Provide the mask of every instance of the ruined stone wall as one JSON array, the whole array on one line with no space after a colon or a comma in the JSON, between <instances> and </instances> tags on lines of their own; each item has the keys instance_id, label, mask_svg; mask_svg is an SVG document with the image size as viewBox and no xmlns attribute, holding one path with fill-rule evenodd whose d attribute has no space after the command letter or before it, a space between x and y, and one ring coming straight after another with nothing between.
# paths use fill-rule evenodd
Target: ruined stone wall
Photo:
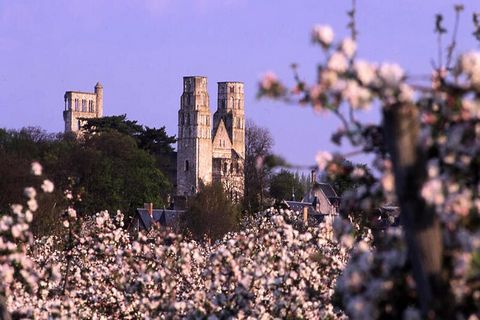
<instances>
[{"instance_id":1,"label":"ruined stone wall","mask_svg":"<svg viewBox=\"0 0 480 320\"><path fill-rule=\"evenodd\" d=\"M207 89L207 81L206 77L184 77L183 93L181 97L180 108L178 115L177 169L177 195L192 195L196 193L202 184L209 184L212 180L212 148L211 125L211 115L209 105L209 97Z\"/></svg>"},{"instance_id":2,"label":"ruined stone wall","mask_svg":"<svg viewBox=\"0 0 480 320\"><path fill-rule=\"evenodd\" d=\"M65 132L74 132L78 133L82 124L80 118L97 118L97 94L93 93L72 91L67 91L64 96L64 103L65 103L63 115L65 124Z\"/></svg>"},{"instance_id":3,"label":"ruined stone wall","mask_svg":"<svg viewBox=\"0 0 480 320\"><path fill-rule=\"evenodd\" d=\"M179 126L177 148L177 195L192 195L197 192L201 184L207 184L213 181L221 182L227 192L233 200L240 199L244 192L244 176L245 136L244 94L242 82L218 82L218 106L213 118L213 132L211 128L211 119L207 86L207 79L203 77L184 77L184 86L178 116Z\"/></svg>"}]
</instances>

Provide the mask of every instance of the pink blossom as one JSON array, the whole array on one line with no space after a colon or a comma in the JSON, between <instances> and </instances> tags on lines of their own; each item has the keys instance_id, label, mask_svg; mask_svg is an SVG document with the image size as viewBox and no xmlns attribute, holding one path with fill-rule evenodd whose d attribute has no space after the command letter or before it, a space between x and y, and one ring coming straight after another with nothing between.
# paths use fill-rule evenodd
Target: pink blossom
<instances>
[{"instance_id":1,"label":"pink blossom","mask_svg":"<svg viewBox=\"0 0 480 320\"><path fill-rule=\"evenodd\" d=\"M317 165L320 171L324 171L327 166L333 159L333 155L327 151L317 152L316 159Z\"/></svg>"}]
</instances>

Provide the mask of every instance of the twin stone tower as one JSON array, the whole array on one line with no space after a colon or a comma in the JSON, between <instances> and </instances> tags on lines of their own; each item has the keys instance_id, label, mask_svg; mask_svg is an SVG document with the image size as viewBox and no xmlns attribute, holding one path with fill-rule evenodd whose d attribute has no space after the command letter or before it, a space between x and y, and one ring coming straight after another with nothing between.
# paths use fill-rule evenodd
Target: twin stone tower
<instances>
[{"instance_id":1,"label":"twin stone tower","mask_svg":"<svg viewBox=\"0 0 480 320\"><path fill-rule=\"evenodd\" d=\"M178 115L176 190L177 196L191 196L200 190L202 186L217 182L221 183L232 200L236 202L243 196L244 190L245 131L244 93L244 86L242 82L218 82L217 108L212 121L207 83L207 78L199 76L183 77L183 88ZM95 118L103 116L103 87L98 82L93 93L70 91L65 92L65 108L64 113L65 131L77 133L81 132L82 118Z\"/></svg>"}]
</instances>

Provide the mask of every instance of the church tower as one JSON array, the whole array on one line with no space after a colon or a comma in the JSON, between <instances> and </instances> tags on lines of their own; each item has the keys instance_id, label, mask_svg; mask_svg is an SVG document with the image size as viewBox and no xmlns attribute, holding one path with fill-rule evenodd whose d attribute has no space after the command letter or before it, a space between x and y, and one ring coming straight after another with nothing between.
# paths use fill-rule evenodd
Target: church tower
<instances>
[{"instance_id":1,"label":"church tower","mask_svg":"<svg viewBox=\"0 0 480 320\"><path fill-rule=\"evenodd\" d=\"M65 125L65 132L70 132L79 133L82 125L80 118L99 118L103 116L103 86L98 82L95 87L93 92L69 91L65 92L64 99L64 109L63 114Z\"/></svg>"},{"instance_id":2,"label":"church tower","mask_svg":"<svg viewBox=\"0 0 480 320\"><path fill-rule=\"evenodd\" d=\"M245 123L244 100L244 84L241 82L218 82L218 93L217 110L214 115L214 128L217 128L221 120L223 120L232 144L232 148L243 158L245 158Z\"/></svg>"},{"instance_id":3,"label":"church tower","mask_svg":"<svg viewBox=\"0 0 480 320\"><path fill-rule=\"evenodd\" d=\"M242 82L218 82L218 92L217 109L214 115L213 138L213 181L218 181L222 183L226 192L234 202L238 202L243 196L244 192L244 171L245 149L245 124L244 101L244 86Z\"/></svg>"},{"instance_id":4,"label":"church tower","mask_svg":"<svg viewBox=\"0 0 480 320\"><path fill-rule=\"evenodd\" d=\"M183 196L189 196L195 194L199 189L202 184L209 184L212 180L212 152L211 129L211 116L209 104L209 97L207 89L207 78L198 76L183 77L183 92L180 103L180 109L178 113L178 130L177 153L177 194Z\"/></svg>"}]
</instances>

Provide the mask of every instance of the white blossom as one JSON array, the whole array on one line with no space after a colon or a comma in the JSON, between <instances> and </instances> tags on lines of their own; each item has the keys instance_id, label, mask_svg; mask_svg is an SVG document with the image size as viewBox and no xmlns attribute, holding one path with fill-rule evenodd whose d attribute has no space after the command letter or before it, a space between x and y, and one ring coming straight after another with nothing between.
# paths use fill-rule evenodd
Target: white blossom
<instances>
[{"instance_id":1,"label":"white blossom","mask_svg":"<svg viewBox=\"0 0 480 320\"><path fill-rule=\"evenodd\" d=\"M342 73L346 71L348 67L348 62L346 58L342 53L338 52L334 52L329 59L327 63L328 70L329 69L339 73Z\"/></svg>"},{"instance_id":2,"label":"white blossom","mask_svg":"<svg viewBox=\"0 0 480 320\"><path fill-rule=\"evenodd\" d=\"M385 64L381 64L378 70L378 74L381 80L383 81L384 85L390 88L397 88L400 84L402 81L404 77L404 72L402 68L397 64L387 63L383 63Z\"/></svg>"},{"instance_id":3,"label":"white blossom","mask_svg":"<svg viewBox=\"0 0 480 320\"><path fill-rule=\"evenodd\" d=\"M38 176L42 175L42 167L40 163L36 161L35 161L31 163L31 173L34 175Z\"/></svg>"},{"instance_id":4,"label":"white blossom","mask_svg":"<svg viewBox=\"0 0 480 320\"><path fill-rule=\"evenodd\" d=\"M423 186L421 191L421 195L425 200L428 203L434 205L439 205L443 203L444 202L444 198L442 184L441 180L438 178L434 178L432 179L428 179L424 185Z\"/></svg>"},{"instance_id":5,"label":"white blossom","mask_svg":"<svg viewBox=\"0 0 480 320\"><path fill-rule=\"evenodd\" d=\"M32 199L36 197L36 192L35 188L31 187L28 187L24 189L24 194L28 199Z\"/></svg>"},{"instance_id":6,"label":"white blossom","mask_svg":"<svg viewBox=\"0 0 480 320\"><path fill-rule=\"evenodd\" d=\"M51 180L45 179L42 184L41 186L42 190L46 193L49 193L53 192L54 188L54 184L50 181Z\"/></svg>"},{"instance_id":7,"label":"white blossom","mask_svg":"<svg viewBox=\"0 0 480 320\"><path fill-rule=\"evenodd\" d=\"M365 61L361 60L357 60L354 64L354 68L357 78L361 81L363 85L367 86L373 83L376 78L376 67L373 65Z\"/></svg>"},{"instance_id":8,"label":"white blossom","mask_svg":"<svg viewBox=\"0 0 480 320\"><path fill-rule=\"evenodd\" d=\"M328 164L330 162L333 160L333 156L331 153L324 151L317 153L316 158L317 165L320 171L324 171Z\"/></svg>"},{"instance_id":9,"label":"white blossom","mask_svg":"<svg viewBox=\"0 0 480 320\"><path fill-rule=\"evenodd\" d=\"M267 91L272 89L274 85L278 83L278 78L276 74L270 71L268 72L266 72L261 78L260 85L261 83L261 88Z\"/></svg>"},{"instance_id":10,"label":"white blossom","mask_svg":"<svg viewBox=\"0 0 480 320\"><path fill-rule=\"evenodd\" d=\"M346 57L351 58L353 57L356 51L357 46L355 41L351 38L345 38L342 42L340 46L342 52L344 53Z\"/></svg>"},{"instance_id":11,"label":"white blossom","mask_svg":"<svg viewBox=\"0 0 480 320\"><path fill-rule=\"evenodd\" d=\"M317 25L313 28L312 33L312 41L318 43L319 43L324 47L329 47L331 44L334 38L334 34L333 30L330 26L326 25Z\"/></svg>"}]
</instances>

